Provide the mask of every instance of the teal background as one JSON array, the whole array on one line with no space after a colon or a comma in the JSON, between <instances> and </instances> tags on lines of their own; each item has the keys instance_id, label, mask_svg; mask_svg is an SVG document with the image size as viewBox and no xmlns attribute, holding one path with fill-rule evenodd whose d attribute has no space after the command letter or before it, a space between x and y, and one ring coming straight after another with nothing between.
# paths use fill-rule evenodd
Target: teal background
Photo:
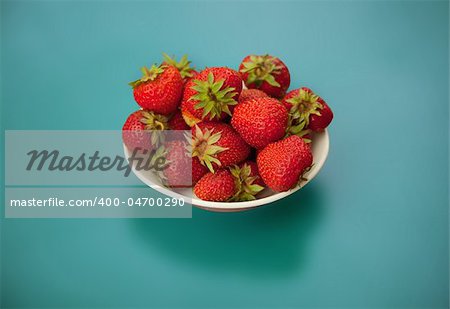
<instances>
[{"instance_id":1,"label":"teal background","mask_svg":"<svg viewBox=\"0 0 450 309\"><path fill-rule=\"evenodd\" d=\"M449 12L448 1L399 1L239 2L45 1L1 1L1 112L3 129L119 129L128 114L137 108L127 82L139 77L138 67L160 61L162 51L177 55L188 53L197 67L224 65L236 68L243 57L250 53L270 53L283 59L292 72L292 87L309 86L325 98L336 114L330 129L331 143L329 159L318 177L301 191L271 205L246 213L224 214L194 210L193 219L80 220L1 219L1 307L130 307L227 308L350 307L371 308L403 307L448 308L449 287L448 222L448 84L448 62Z\"/></svg>"}]
</instances>

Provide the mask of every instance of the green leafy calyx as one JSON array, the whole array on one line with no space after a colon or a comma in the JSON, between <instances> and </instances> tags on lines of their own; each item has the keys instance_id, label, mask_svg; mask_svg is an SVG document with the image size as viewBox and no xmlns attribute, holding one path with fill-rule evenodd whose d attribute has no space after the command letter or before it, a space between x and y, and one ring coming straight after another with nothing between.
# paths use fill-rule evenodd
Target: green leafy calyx
<instances>
[{"instance_id":1,"label":"green leafy calyx","mask_svg":"<svg viewBox=\"0 0 450 309\"><path fill-rule=\"evenodd\" d=\"M140 122L145 125L145 130L158 131L162 131L168 129L168 117L146 110L141 111L141 117ZM163 140L164 133L156 132L151 132L150 137L151 145L159 145Z\"/></svg>"},{"instance_id":2,"label":"green leafy calyx","mask_svg":"<svg viewBox=\"0 0 450 309\"><path fill-rule=\"evenodd\" d=\"M146 83L155 80L158 76L164 72L165 66L163 65L157 66L153 64L150 69L146 67L145 66L141 68L142 73L142 77L139 79L129 83L129 85L133 87L134 88L144 83Z\"/></svg>"},{"instance_id":3,"label":"green leafy calyx","mask_svg":"<svg viewBox=\"0 0 450 309\"><path fill-rule=\"evenodd\" d=\"M323 105L319 101L320 97L311 92L303 89L299 89L298 93L293 97L285 101L292 105L289 112L289 117L290 127L292 127L295 132L300 132L308 127L309 123L309 119L311 115L316 115L320 116L320 110L323 109Z\"/></svg>"},{"instance_id":4,"label":"green leafy calyx","mask_svg":"<svg viewBox=\"0 0 450 309\"><path fill-rule=\"evenodd\" d=\"M234 98L237 94L234 87L226 87L222 89L224 83L223 79L215 81L213 73L210 72L206 81L198 80L194 80L194 85L190 88L198 92L188 100L192 100L198 101L193 108L203 110L202 119L209 117L210 120L219 119L223 111L224 112L231 116L231 112L229 107L238 104Z\"/></svg>"},{"instance_id":5,"label":"green leafy calyx","mask_svg":"<svg viewBox=\"0 0 450 309\"><path fill-rule=\"evenodd\" d=\"M196 70L190 66L191 62L191 61L188 60L187 55L183 55L179 62L178 63L174 57L170 57L167 53L163 53L164 62L175 67L180 73L183 79L189 78L193 76L193 72Z\"/></svg>"},{"instance_id":6,"label":"green leafy calyx","mask_svg":"<svg viewBox=\"0 0 450 309\"><path fill-rule=\"evenodd\" d=\"M204 129L204 133L196 124L195 129L195 133L192 137L190 147L192 149L188 149L192 152L192 157L198 157L201 164L205 166L214 174L213 162L220 167L221 163L217 158L217 154L229 149L215 144L221 139L221 132L214 133L214 129L210 130L208 129Z\"/></svg>"},{"instance_id":7,"label":"green leafy calyx","mask_svg":"<svg viewBox=\"0 0 450 309\"><path fill-rule=\"evenodd\" d=\"M254 84L259 88L263 82L266 82L272 86L277 87L282 87L275 79L275 75L279 74L282 67L276 64L273 57L268 55L259 56L251 55L249 61L243 62L243 68L239 71L242 73L248 73L248 77L246 83L247 85Z\"/></svg>"},{"instance_id":8,"label":"green leafy calyx","mask_svg":"<svg viewBox=\"0 0 450 309\"><path fill-rule=\"evenodd\" d=\"M246 201L255 200L255 195L264 189L263 187L259 185L254 183L257 180L258 176L251 176L251 168L249 164L245 164L241 167L235 166L230 167L230 172L234 178L236 190L235 196L231 197L230 201Z\"/></svg>"},{"instance_id":9,"label":"green leafy calyx","mask_svg":"<svg viewBox=\"0 0 450 309\"><path fill-rule=\"evenodd\" d=\"M168 121L168 117L158 114L148 110L143 110L141 113L142 118L140 119L141 123L145 124L146 131L147 130L163 130L167 129L168 125L167 123Z\"/></svg>"},{"instance_id":10,"label":"green leafy calyx","mask_svg":"<svg viewBox=\"0 0 450 309\"><path fill-rule=\"evenodd\" d=\"M296 135L302 138L305 143L310 143L313 141L307 136L313 132L309 129L305 129L304 122L297 123L293 118L291 114L289 116L288 124L285 137L291 136L292 135Z\"/></svg>"}]
</instances>

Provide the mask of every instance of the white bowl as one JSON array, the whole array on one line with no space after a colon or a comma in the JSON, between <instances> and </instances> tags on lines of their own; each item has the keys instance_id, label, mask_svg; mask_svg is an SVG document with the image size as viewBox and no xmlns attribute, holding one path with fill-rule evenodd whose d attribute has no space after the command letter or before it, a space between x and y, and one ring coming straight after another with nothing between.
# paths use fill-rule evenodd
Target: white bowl
<instances>
[{"instance_id":1,"label":"white bowl","mask_svg":"<svg viewBox=\"0 0 450 309\"><path fill-rule=\"evenodd\" d=\"M312 138L312 150L314 163L312 169L304 176L308 179L289 191L277 193L269 189L265 189L257 195L256 200L241 202L215 202L205 201L198 198L193 194L192 188L170 188L162 186L157 177L152 172L146 171L138 171L133 168L135 175L144 183L150 187L168 196L176 198L184 198L186 202L190 202L193 205L206 210L222 212L232 212L248 210L254 208L268 204L281 199L292 194L303 187L315 177L323 166L327 158L329 150L329 138L328 131L326 130L320 133L313 133ZM130 153L124 145L125 156L129 157Z\"/></svg>"}]
</instances>

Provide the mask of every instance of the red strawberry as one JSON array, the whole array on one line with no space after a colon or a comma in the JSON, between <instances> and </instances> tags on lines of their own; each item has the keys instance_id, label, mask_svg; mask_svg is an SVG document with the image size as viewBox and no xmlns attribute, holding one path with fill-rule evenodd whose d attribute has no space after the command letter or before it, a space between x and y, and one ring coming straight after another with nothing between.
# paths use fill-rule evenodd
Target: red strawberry
<instances>
[{"instance_id":1,"label":"red strawberry","mask_svg":"<svg viewBox=\"0 0 450 309\"><path fill-rule=\"evenodd\" d=\"M238 102L241 103L247 100L257 98L263 97L267 97L268 95L264 92L260 90L256 89L243 89L239 97L239 98Z\"/></svg>"},{"instance_id":2,"label":"red strawberry","mask_svg":"<svg viewBox=\"0 0 450 309\"><path fill-rule=\"evenodd\" d=\"M168 126L170 130L190 130L190 128L186 123L182 116L181 111L178 110L170 119L168 122Z\"/></svg>"},{"instance_id":3,"label":"red strawberry","mask_svg":"<svg viewBox=\"0 0 450 309\"><path fill-rule=\"evenodd\" d=\"M150 130L166 130L168 118L166 117L147 110L139 110L129 115L129 116L123 126L122 131L122 137L125 144L130 150L134 150L135 148L148 149L153 145L156 145L161 135L150 132Z\"/></svg>"},{"instance_id":4,"label":"red strawberry","mask_svg":"<svg viewBox=\"0 0 450 309\"><path fill-rule=\"evenodd\" d=\"M168 162L167 167L163 169L162 173L158 173L163 183L168 186L173 187L190 187L196 184L203 176L209 172L208 168L202 165L197 157L192 157L190 152L188 150L188 141L174 140L166 143L163 151L159 151L159 156L162 156ZM158 150L162 148L161 146Z\"/></svg>"},{"instance_id":5,"label":"red strawberry","mask_svg":"<svg viewBox=\"0 0 450 309\"><path fill-rule=\"evenodd\" d=\"M242 162L250 155L250 148L233 128L229 125L224 123L208 122L202 122L192 128L192 156L199 158L201 164L205 165L212 172L219 167L225 167Z\"/></svg>"},{"instance_id":6,"label":"red strawberry","mask_svg":"<svg viewBox=\"0 0 450 309\"><path fill-rule=\"evenodd\" d=\"M310 129L314 131L320 131L326 128L331 122L333 118L333 113L329 107L322 98L315 94L311 89L304 87L293 90L288 93L282 101L284 105L289 111L291 120L290 131L300 131L306 129Z\"/></svg>"},{"instance_id":7,"label":"red strawberry","mask_svg":"<svg viewBox=\"0 0 450 309\"><path fill-rule=\"evenodd\" d=\"M269 188L279 192L286 191L296 186L303 178L304 173L309 171L313 161L313 157L310 148L300 137L294 135L280 141L270 144L260 152L257 157L257 163L260 174L262 178Z\"/></svg>"},{"instance_id":8,"label":"red strawberry","mask_svg":"<svg viewBox=\"0 0 450 309\"><path fill-rule=\"evenodd\" d=\"M288 121L288 113L285 107L275 99L267 97L265 98L257 98L240 103L235 109L231 123L236 130L248 144L256 148L262 148L269 144L282 138L285 134Z\"/></svg>"},{"instance_id":9,"label":"red strawberry","mask_svg":"<svg viewBox=\"0 0 450 309\"><path fill-rule=\"evenodd\" d=\"M183 55L183 56L178 63L175 58L171 57L167 54L163 52L164 63L168 65L170 65L174 67L179 71L184 82L185 83L191 78L199 73L196 70L190 66L191 62L191 61L188 60L187 55Z\"/></svg>"},{"instance_id":10,"label":"red strawberry","mask_svg":"<svg viewBox=\"0 0 450 309\"><path fill-rule=\"evenodd\" d=\"M284 63L279 58L268 55L250 55L245 57L239 67L239 71L247 87L259 89L263 91L271 97L279 98L283 97L290 85L290 74L288 69Z\"/></svg>"},{"instance_id":11,"label":"red strawberry","mask_svg":"<svg viewBox=\"0 0 450 309\"><path fill-rule=\"evenodd\" d=\"M164 174L163 180L166 185L170 187L191 187L192 185L191 157L188 154L186 149L187 145L186 141L177 140L168 142L165 146L166 150L165 157L167 163L167 167L162 171L163 176Z\"/></svg>"},{"instance_id":12,"label":"red strawberry","mask_svg":"<svg viewBox=\"0 0 450 309\"><path fill-rule=\"evenodd\" d=\"M227 201L233 197L236 192L234 178L229 170L225 169L217 171L216 173L208 173L203 177L200 180L194 187L194 192L197 197L203 200L212 201L222 202Z\"/></svg>"},{"instance_id":13,"label":"red strawberry","mask_svg":"<svg viewBox=\"0 0 450 309\"><path fill-rule=\"evenodd\" d=\"M203 120L217 121L226 119L227 115L231 116L233 106L237 104L237 100L242 89L242 80L238 72L225 67L208 68L202 71L194 78L187 82L183 96L181 108L184 118L188 117L187 123L197 123Z\"/></svg>"},{"instance_id":14,"label":"red strawberry","mask_svg":"<svg viewBox=\"0 0 450 309\"><path fill-rule=\"evenodd\" d=\"M256 181L259 176L251 176L252 171L250 165L245 164L241 167L235 166L225 169L220 170L215 173L208 173L194 186L194 193L201 199L211 201L243 201L254 200L257 193L263 190L263 186L257 184Z\"/></svg>"},{"instance_id":15,"label":"red strawberry","mask_svg":"<svg viewBox=\"0 0 450 309\"><path fill-rule=\"evenodd\" d=\"M140 79L130 83L130 84L134 89L134 97L136 101L142 108L150 110L163 115L168 115L176 111L180 103L183 89L183 80L179 71L174 66L164 65L157 66L153 65L150 69L142 67L143 77Z\"/></svg>"}]
</instances>

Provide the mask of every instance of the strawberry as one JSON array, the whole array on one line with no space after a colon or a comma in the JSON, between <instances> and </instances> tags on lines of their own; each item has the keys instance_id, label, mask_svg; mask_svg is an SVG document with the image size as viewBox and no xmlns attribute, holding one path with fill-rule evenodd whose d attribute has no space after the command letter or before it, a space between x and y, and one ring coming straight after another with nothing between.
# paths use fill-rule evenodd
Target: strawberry
<instances>
[{"instance_id":1,"label":"strawberry","mask_svg":"<svg viewBox=\"0 0 450 309\"><path fill-rule=\"evenodd\" d=\"M244 161L250 154L250 148L233 128L229 125L224 123L208 122L202 122L192 128L192 157L198 157L201 164L207 167L212 172L219 167L227 167Z\"/></svg>"},{"instance_id":2,"label":"strawberry","mask_svg":"<svg viewBox=\"0 0 450 309\"><path fill-rule=\"evenodd\" d=\"M299 136L293 135L280 141L270 144L260 152L257 157L257 163L260 174L262 178L269 188L275 191L281 192L286 191L296 186L301 180L306 180L303 176L311 167L313 160L313 158L310 147Z\"/></svg>"},{"instance_id":3,"label":"strawberry","mask_svg":"<svg viewBox=\"0 0 450 309\"><path fill-rule=\"evenodd\" d=\"M194 192L197 197L203 200L211 201L222 202L226 201L233 197L236 192L234 178L229 170L225 169L217 171L216 173L208 173L200 179L198 183L194 187Z\"/></svg>"},{"instance_id":4,"label":"strawberry","mask_svg":"<svg viewBox=\"0 0 450 309\"><path fill-rule=\"evenodd\" d=\"M220 170L215 173L209 173L202 177L199 182L195 185L194 190L195 195L201 199L211 201L243 201L254 200L256 194L263 190L263 186L257 184L256 181L259 176L252 176L252 170L249 164L243 164L243 167L233 166L228 169L224 169Z\"/></svg>"},{"instance_id":5,"label":"strawberry","mask_svg":"<svg viewBox=\"0 0 450 309\"><path fill-rule=\"evenodd\" d=\"M179 71L173 66L163 64L159 66L154 65L149 69L145 67L142 68L143 75L139 80L129 83L133 88L134 97L136 101L142 108L150 110L163 115L168 115L175 112L179 106L182 95L183 87L183 80Z\"/></svg>"},{"instance_id":6,"label":"strawberry","mask_svg":"<svg viewBox=\"0 0 450 309\"><path fill-rule=\"evenodd\" d=\"M160 175L162 182L169 187L191 187L197 183L203 176L209 172L208 168L202 165L197 157L192 158L186 148L188 144L186 141L175 140L177 141L171 141L167 143L167 151L164 155L168 162L167 168L163 170L162 176Z\"/></svg>"},{"instance_id":7,"label":"strawberry","mask_svg":"<svg viewBox=\"0 0 450 309\"><path fill-rule=\"evenodd\" d=\"M136 148L140 148L143 150L148 149L157 144L162 135L149 131L154 130L165 130L167 127L167 122L168 120L166 116L160 115L148 110L139 110L130 114L123 126L122 131L122 137L125 144L130 150L134 150Z\"/></svg>"},{"instance_id":8,"label":"strawberry","mask_svg":"<svg viewBox=\"0 0 450 309\"><path fill-rule=\"evenodd\" d=\"M282 102L289 111L290 117L290 128L289 130L295 134L305 129L309 129L313 131L321 131L327 127L331 122L333 118L333 113L329 107L322 98L315 94L311 89L304 87L290 91L283 99Z\"/></svg>"},{"instance_id":9,"label":"strawberry","mask_svg":"<svg viewBox=\"0 0 450 309\"><path fill-rule=\"evenodd\" d=\"M176 140L168 141L163 147L159 147L154 158L163 157L167 163L167 167L162 170L162 172L157 173L163 184L172 187L190 187L196 184L203 176L209 172L208 168L201 164L198 157L192 157L189 150L189 144L186 140Z\"/></svg>"},{"instance_id":10,"label":"strawberry","mask_svg":"<svg viewBox=\"0 0 450 309\"><path fill-rule=\"evenodd\" d=\"M170 187L192 187L192 181L191 158L188 153L186 149L187 145L186 141L177 140L166 143L165 148L166 153L164 157L168 163L166 168L162 171L164 176L163 179L165 184Z\"/></svg>"},{"instance_id":11,"label":"strawberry","mask_svg":"<svg viewBox=\"0 0 450 309\"><path fill-rule=\"evenodd\" d=\"M239 97L239 98L238 102L241 103L247 100L257 98L263 97L267 97L268 95L264 92L260 90L256 89L243 89Z\"/></svg>"},{"instance_id":12,"label":"strawberry","mask_svg":"<svg viewBox=\"0 0 450 309\"><path fill-rule=\"evenodd\" d=\"M188 126L183 118L180 110L176 110L178 111L174 114L172 116L169 120L168 123L168 128L171 130L190 130L190 126Z\"/></svg>"},{"instance_id":13,"label":"strawberry","mask_svg":"<svg viewBox=\"0 0 450 309\"><path fill-rule=\"evenodd\" d=\"M290 74L287 67L279 58L268 55L249 55L243 59L239 67L239 71L247 87L252 89L253 88L259 89L263 91L271 97L279 98L283 97L290 85Z\"/></svg>"},{"instance_id":14,"label":"strawberry","mask_svg":"<svg viewBox=\"0 0 450 309\"><path fill-rule=\"evenodd\" d=\"M197 76L186 83L182 101L181 109L187 123L194 124L204 120L217 121L224 120L227 116L232 114L233 106L237 104L237 100L242 89L242 80L237 71L224 67L208 68L200 72Z\"/></svg>"},{"instance_id":15,"label":"strawberry","mask_svg":"<svg viewBox=\"0 0 450 309\"><path fill-rule=\"evenodd\" d=\"M236 130L248 144L256 148L262 148L269 144L282 138L285 134L288 121L288 113L285 107L275 99L269 97L263 98L265 97L244 101L246 102L241 103L235 108L231 123Z\"/></svg>"},{"instance_id":16,"label":"strawberry","mask_svg":"<svg viewBox=\"0 0 450 309\"><path fill-rule=\"evenodd\" d=\"M170 65L176 68L180 73L184 83L186 83L189 79L198 74L198 73L195 69L190 66L191 62L191 61L188 60L187 55L183 55L179 62L177 62L175 58L171 57L167 54L163 52L164 64Z\"/></svg>"}]
</instances>

